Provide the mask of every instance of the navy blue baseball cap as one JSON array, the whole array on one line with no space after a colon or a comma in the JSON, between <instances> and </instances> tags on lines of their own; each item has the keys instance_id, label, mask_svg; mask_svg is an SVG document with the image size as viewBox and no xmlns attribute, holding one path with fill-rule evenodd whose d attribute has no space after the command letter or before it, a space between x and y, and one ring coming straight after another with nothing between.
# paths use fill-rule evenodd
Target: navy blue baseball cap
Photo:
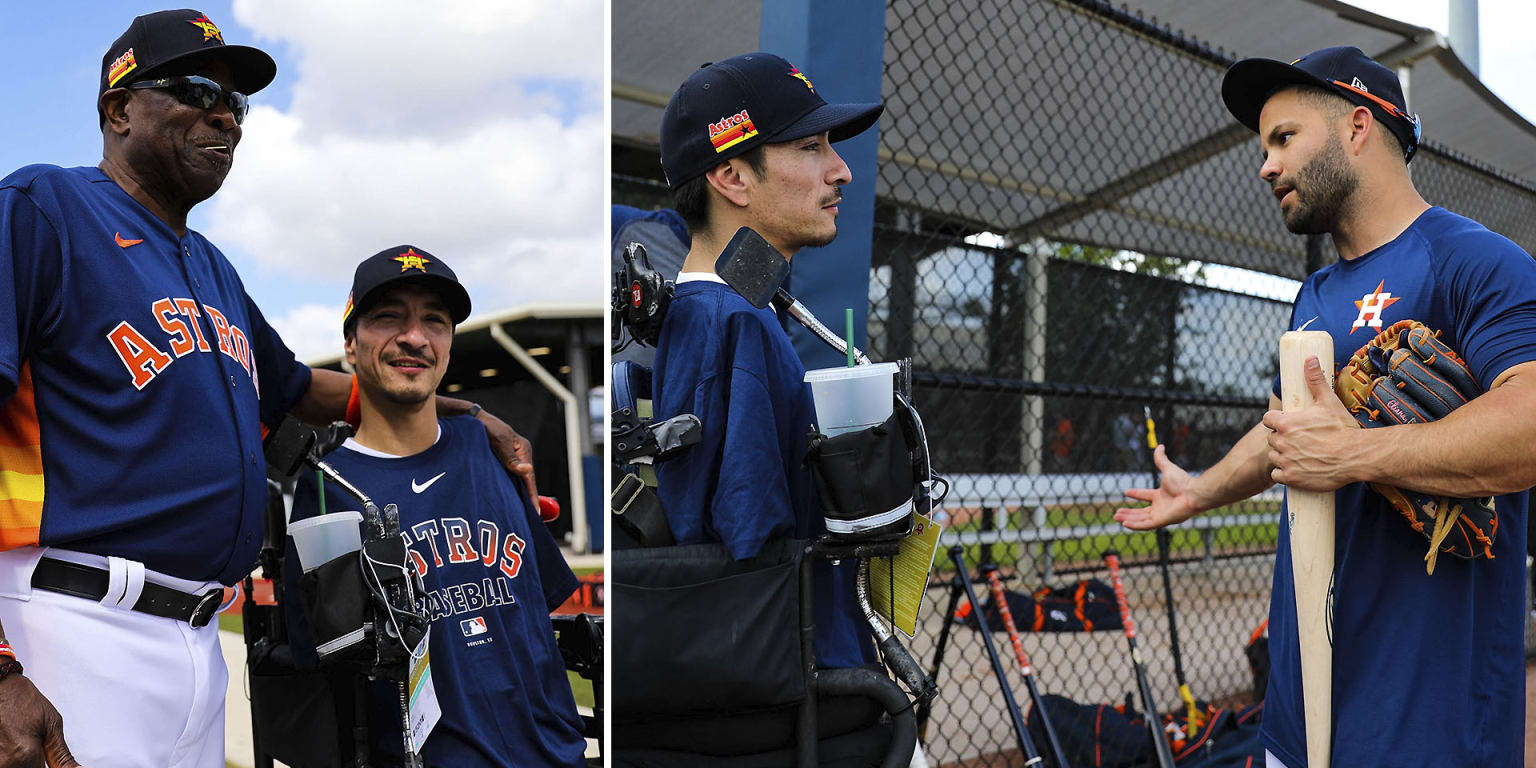
<instances>
[{"instance_id":1,"label":"navy blue baseball cap","mask_svg":"<svg viewBox=\"0 0 1536 768\"><path fill-rule=\"evenodd\" d=\"M235 90L250 95L269 85L276 76L276 63L268 54L254 47L225 44L220 28L204 13L190 9L161 11L136 17L125 32L108 48L102 60L99 94L151 75L162 75L174 64L189 64L204 58L217 58L229 65Z\"/></svg>"},{"instance_id":2,"label":"navy blue baseball cap","mask_svg":"<svg viewBox=\"0 0 1536 768\"><path fill-rule=\"evenodd\" d=\"M1371 109L1381 123L1397 137L1404 151L1406 161L1412 160L1422 137L1422 124L1417 116L1408 112L1399 79L1394 72L1371 59L1355 46L1341 46L1321 49L1288 63L1268 59L1252 58L1239 61L1228 70L1222 84L1222 98L1230 112L1242 123L1255 132L1259 131L1259 116L1265 102L1279 89L1291 85L1312 85L1337 93L1352 103Z\"/></svg>"},{"instance_id":3,"label":"navy blue baseball cap","mask_svg":"<svg viewBox=\"0 0 1536 768\"><path fill-rule=\"evenodd\" d=\"M345 335L353 320L387 287L405 281L421 283L438 293L445 303L455 324L461 323L470 315L471 305L469 296L451 268L439 258L422 249L409 245L399 245L379 252L360 263L355 271L353 286L343 313L343 331Z\"/></svg>"},{"instance_id":4,"label":"navy blue baseball cap","mask_svg":"<svg viewBox=\"0 0 1536 768\"><path fill-rule=\"evenodd\" d=\"M883 104L828 104L816 91L810 79L782 57L757 51L704 65L687 78L670 99L663 116L660 134L661 158L665 176L672 190L723 162L767 143L780 143L828 132L834 142L852 137L871 127L883 111Z\"/></svg>"}]
</instances>

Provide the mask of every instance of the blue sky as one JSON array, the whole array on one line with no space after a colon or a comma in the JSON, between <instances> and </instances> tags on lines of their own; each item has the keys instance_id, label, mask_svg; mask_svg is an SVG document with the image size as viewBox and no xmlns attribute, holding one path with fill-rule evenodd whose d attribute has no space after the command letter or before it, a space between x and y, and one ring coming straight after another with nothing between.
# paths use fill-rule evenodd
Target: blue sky
<instances>
[{"instance_id":1,"label":"blue sky","mask_svg":"<svg viewBox=\"0 0 1536 768\"><path fill-rule=\"evenodd\" d=\"M607 128L603 118L602 0L424 3L407 0L216 0L196 6L218 24L227 43L261 47L278 61L278 79L256 96L225 188L193 211L189 223L217 244L238 268L250 293L302 359L340 350L339 319L356 262L383 248L409 242L439 255L469 284L477 315L536 301L601 303L605 297L606 219L602 211ZM102 150L94 103L102 54L136 14L162 9L163 4L94 1L65 3L7 2L0 25L0 71L5 71L6 118L0 122L0 175L27 164L95 165Z\"/></svg>"}]
</instances>

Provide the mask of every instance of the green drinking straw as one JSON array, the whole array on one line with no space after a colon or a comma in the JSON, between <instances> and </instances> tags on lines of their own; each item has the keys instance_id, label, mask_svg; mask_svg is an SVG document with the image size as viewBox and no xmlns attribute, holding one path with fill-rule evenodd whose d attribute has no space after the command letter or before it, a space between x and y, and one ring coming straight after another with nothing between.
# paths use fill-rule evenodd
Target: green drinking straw
<instances>
[{"instance_id":1,"label":"green drinking straw","mask_svg":"<svg viewBox=\"0 0 1536 768\"><path fill-rule=\"evenodd\" d=\"M316 470L319 500L319 514L322 515L326 514L325 506L324 483L324 476L321 471Z\"/></svg>"},{"instance_id":2,"label":"green drinking straw","mask_svg":"<svg viewBox=\"0 0 1536 768\"><path fill-rule=\"evenodd\" d=\"M847 367L855 367L854 346L854 331L853 308L845 308L845 334L847 350Z\"/></svg>"}]
</instances>

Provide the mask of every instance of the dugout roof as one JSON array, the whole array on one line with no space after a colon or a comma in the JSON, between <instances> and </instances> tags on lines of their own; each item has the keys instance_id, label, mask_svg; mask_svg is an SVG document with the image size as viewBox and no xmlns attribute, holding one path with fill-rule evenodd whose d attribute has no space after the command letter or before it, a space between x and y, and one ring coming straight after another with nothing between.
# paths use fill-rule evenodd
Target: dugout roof
<instances>
[{"instance_id":1,"label":"dugout roof","mask_svg":"<svg viewBox=\"0 0 1536 768\"><path fill-rule=\"evenodd\" d=\"M1256 179L1260 160L1256 137L1233 120L1219 101L1219 81L1230 60L1254 55L1286 60L1325 46L1352 43L1390 67L1409 66L1410 107L1425 120L1425 148L1413 162L1414 177L1430 201L1477 217L1530 250L1536 250L1536 128L1483 87L1437 33L1329 0L1134 0L1113 6L1094 0L1032 0L1028 2L893 0L888 6L877 198L887 205L1021 240L1039 237L1222 263L1300 279L1306 272L1305 242L1284 230L1268 188ZM613 139L617 148L655 152L661 110L674 87L700 63L758 48L760 3L752 0L631 0L613 6Z\"/></svg>"}]
</instances>

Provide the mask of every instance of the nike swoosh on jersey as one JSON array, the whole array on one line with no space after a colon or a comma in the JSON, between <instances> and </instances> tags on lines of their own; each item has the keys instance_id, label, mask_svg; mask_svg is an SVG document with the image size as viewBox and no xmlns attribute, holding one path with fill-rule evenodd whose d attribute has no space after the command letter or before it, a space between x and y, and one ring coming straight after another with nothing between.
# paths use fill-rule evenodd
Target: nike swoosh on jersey
<instances>
[{"instance_id":1,"label":"nike swoosh on jersey","mask_svg":"<svg viewBox=\"0 0 1536 768\"><path fill-rule=\"evenodd\" d=\"M142 243L143 239L126 239L122 237L120 233L114 233L114 237L117 245L122 248L127 248Z\"/></svg>"},{"instance_id":2,"label":"nike swoosh on jersey","mask_svg":"<svg viewBox=\"0 0 1536 768\"><path fill-rule=\"evenodd\" d=\"M439 479L444 476L447 472L442 472L422 484L417 484L413 477L411 484L413 492L419 494L425 491Z\"/></svg>"},{"instance_id":3,"label":"nike swoosh on jersey","mask_svg":"<svg viewBox=\"0 0 1536 768\"><path fill-rule=\"evenodd\" d=\"M1319 319L1320 316L1315 316L1295 330L1299 331L1304 331L1314 322Z\"/></svg>"}]
</instances>

